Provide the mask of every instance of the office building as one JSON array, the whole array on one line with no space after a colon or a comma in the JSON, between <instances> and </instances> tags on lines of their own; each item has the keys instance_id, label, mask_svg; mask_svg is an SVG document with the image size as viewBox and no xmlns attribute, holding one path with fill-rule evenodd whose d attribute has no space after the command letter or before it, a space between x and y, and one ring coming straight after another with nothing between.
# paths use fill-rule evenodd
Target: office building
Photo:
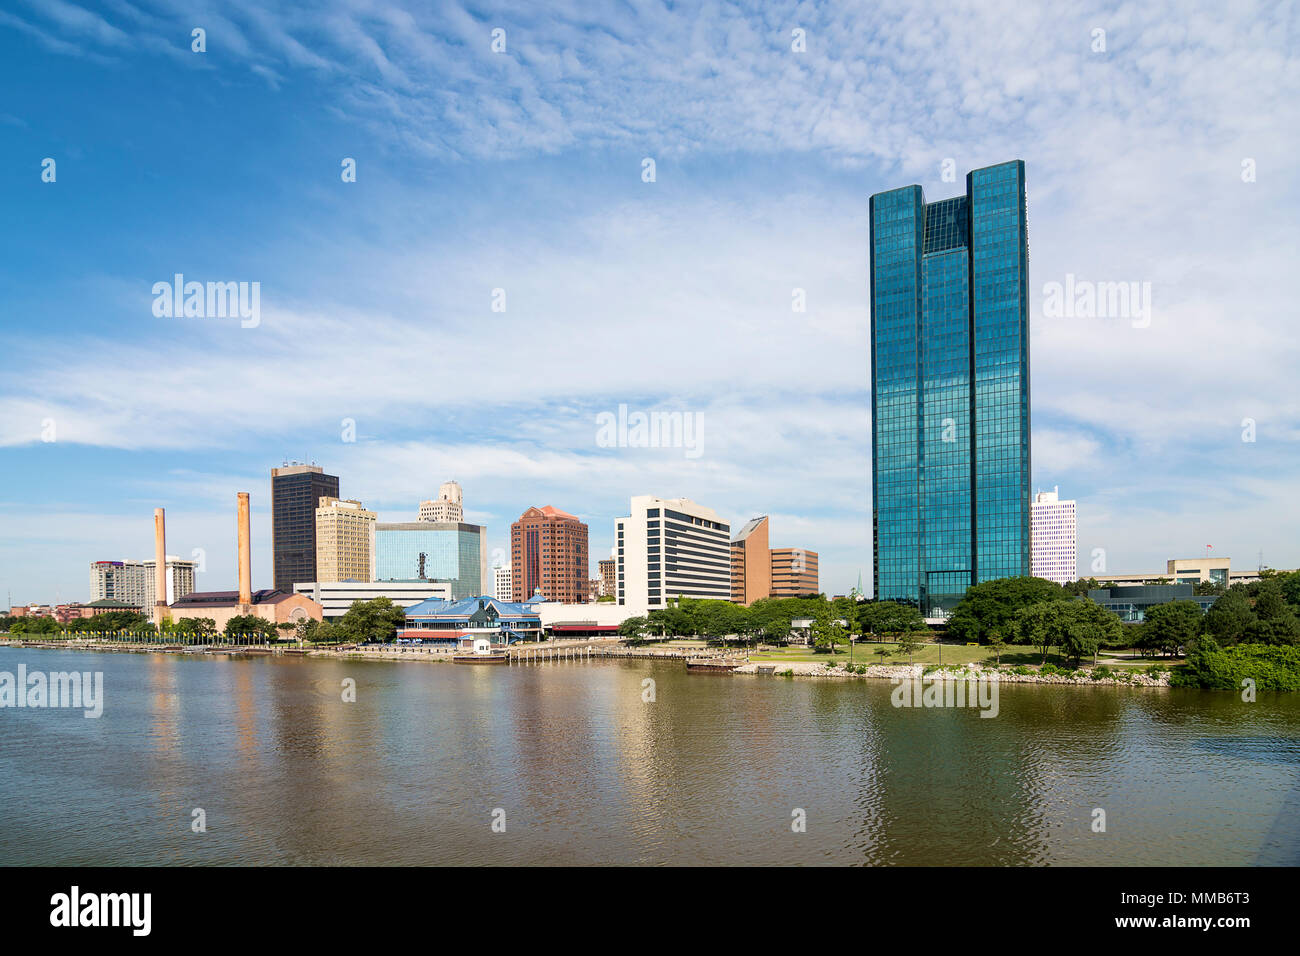
<instances>
[{"instance_id":1,"label":"office building","mask_svg":"<svg viewBox=\"0 0 1300 956\"><path fill-rule=\"evenodd\" d=\"M616 561L612 557L598 561L598 574L600 581L600 597L616 597Z\"/></svg>"},{"instance_id":2,"label":"office building","mask_svg":"<svg viewBox=\"0 0 1300 956\"><path fill-rule=\"evenodd\" d=\"M513 598L517 602L526 601L539 592L545 599L567 603L583 603L588 597L589 565L588 550L589 538L587 525L571 514L550 506L528 508L511 527L511 553Z\"/></svg>"},{"instance_id":3,"label":"office building","mask_svg":"<svg viewBox=\"0 0 1300 956\"><path fill-rule=\"evenodd\" d=\"M512 578L512 567L502 565L493 568L493 593L496 600L501 601L513 601Z\"/></svg>"},{"instance_id":4,"label":"office building","mask_svg":"<svg viewBox=\"0 0 1300 956\"><path fill-rule=\"evenodd\" d=\"M464 521L462 489L456 481L447 481L440 486L438 499L420 501L418 519L424 521L460 523Z\"/></svg>"},{"instance_id":5,"label":"office building","mask_svg":"<svg viewBox=\"0 0 1300 956\"><path fill-rule=\"evenodd\" d=\"M339 498L339 478L325 474L322 468L313 464L292 462L271 470L273 580L275 589L291 594L294 583L319 581L317 566L316 511L321 498Z\"/></svg>"},{"instance_id":6,"label":"office building","mask_svg":"<svg viewBox=\"0 0 1300 956\"><path fill-rule=\"evenodd\" d=\"M1059 487L1050 492L1040 492L1035 495L1031 508L1031 574L1063 585L1077 579L1077 527L1076 502L1072 500L1059 500Z\"/></svg>"},{"instance_id":7,"label":"office building","mask_svg":"<svg viewBox=\"0 0 1300 956\"><path fill-rule=\"evenodd\" d=\"M919 185L874 194L870 200L873 557L876 599L914 602L929 617L944 617L974 582L1030 574L1030 409L1027 246L1024 163L1018 160L968 172L965 195L928 204Z\"/></svg>"},{"instance_id":8,"label":"office building","mask_svg":"<svg viewBox=\"0 0 1300 956\"><path fill-rule=\"evenodd\" d=\"M1135 623L1143 621L1146 613L1151 607L1175 601L1190 601L1196 603L1204 614L1217 599L1214 595L1195 595L1193 584L1168 584L1170 585L1120 586L1090 590L1087 597L1104 608L1116 614L1122 622Z\"/></svg>"},{"instance_id":9,"label":"office building","mask_svg":"<svg viewBox=\"0 0 1300 956\"><path fill-rule=\"evenodd\" d=\"M1234 584L1247 584L1261 579L1260 569L1232 570L1230 557L1207 557L1196 559L1168 559L1164 571L1118 572L1090 571L1084 576L1093 578L1100 583L1121 586L1163 583L1174 584L1194 584L1206 582L1230 586Z\"/></svg>"},{"instance_id":10,"label":"office building","mask_svg":"<svg viewBox=\"0 0 1300 956\"><path fill-rule=\"evenodd\" d=\"M778 548L771 551L771 597L800 597L819 594L818 552L797 548Z\"/></svg>"},{"instance_id":11,"label":"office building","mask_svg":"<svg viewBox=\"0 0 1300 956\"><path fill-rule=\"evenodd\" d=\"M432 581L450 584L452 598L456 600L488 594L493 582L487 565L486 532L485 527L461 522L416 521L396 523L378 522L375 527L375 581Z\"/></svg>"},{"instance_id":12,"label":"office building","mask_svg":"<svg viewBox=\"0 0 1300 956\"><path fill-rule=\"evenodd\" d=\"M157 563L155 559L150 560L98 561L90 562L90 601L118 601L135 608L147 609L144 613L150 613L156 606L157 577L156 573ZM165 557L166 589L165 603L169 604L193 592L195 588L196 562L184 561L173 555Z\"/></svg>"},{"instance_id":13,"label":"office building","mask_svg":"<svg viewBox=\"0 0 1300 956\"><path fill-rule=\"evenodd\" d=\"M616 601L638 615L666 607L671 600L681 597L729 600L731 595L730 526L712 510L685 498L669 499L646 495L631 498L629 515L616 520Z\"/></svg>"},{"instance_id":14,"label":"office building","mask_svg":"<svg viewBox=\"0 0 1300 956\"><path fill-rule=\"evenodd\" d=\"M323 497L319 502L315 513L316 531L316 564L319 584L345 581L368 582L374 580L374 539L377 515L363 507L360 501Z\"/></svg>"},{"instance_id":15,"label":"office building","mask_svg":"<svg viewBox=\"0 0 1300 956\"><path fill-rule=\"evenodd\" d=\"M769 543L769 522L766 516L753 518L743 526L731 543L731 601L747 606L770 595L772 564Z\"/></svg>"}]
</instances>

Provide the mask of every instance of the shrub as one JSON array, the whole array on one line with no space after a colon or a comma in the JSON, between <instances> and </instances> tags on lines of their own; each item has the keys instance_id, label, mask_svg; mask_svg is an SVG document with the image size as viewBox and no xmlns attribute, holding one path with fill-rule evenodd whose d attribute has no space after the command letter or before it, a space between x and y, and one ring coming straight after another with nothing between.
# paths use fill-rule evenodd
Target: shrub
<instances>
[{"instance_id":1,"label":"shrub","mask_svg":"<svg viewBox=\"0 0 1300 956\"><path fill-rule=\"evenodd\" d=\"M1258 690L1300 691L1300 647L1282 645L1240 644L1224 649L1207 638L1192 654L1184 667L1174 672L1171 679L1172 686L1233 690L1240 690L1244 679L1253 679Z\"/></svg>"}]
</instances>

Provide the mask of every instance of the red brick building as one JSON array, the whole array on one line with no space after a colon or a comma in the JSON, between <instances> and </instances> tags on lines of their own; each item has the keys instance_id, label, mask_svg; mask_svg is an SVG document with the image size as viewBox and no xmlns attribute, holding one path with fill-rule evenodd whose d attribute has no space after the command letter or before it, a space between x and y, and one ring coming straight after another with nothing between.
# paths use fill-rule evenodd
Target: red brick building
<instances>
[{"instance_id":1,"label":"red brick building","mask_svg":"<svg viewBox=\"0 0 1300 956\"><path fill-rule=\"evenodd\" d=\"M528 601L538 589L545 598L566 603L586 603L589 595L588 527L575 516L550 506L529 508L511 527L512 593L514 602Z\"/></svg>"}]
</instances>

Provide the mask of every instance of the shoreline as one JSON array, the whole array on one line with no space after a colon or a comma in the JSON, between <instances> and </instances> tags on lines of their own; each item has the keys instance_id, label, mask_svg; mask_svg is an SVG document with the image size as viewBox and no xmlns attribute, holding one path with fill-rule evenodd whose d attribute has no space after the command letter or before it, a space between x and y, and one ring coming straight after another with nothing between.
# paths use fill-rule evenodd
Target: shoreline
<instances>
[{"instance_id":1,"label":"shoreline","mask_svg":"<svg viewBox=\"0 0 1300 956\"><path fill-rule=\"evenodd\" d=\"M841 662L746 660L735 658L735 668L717 667L717 672L749 676L886 680L925 678L947 681L969 680L995 676L999 682L1094 686L1170 687L1170 670L1155 676L1136 670L1111 671L1107 676L1094 678L1088 670L1069 674L1018 673L1009 665L986 666L981 663L945 666L916 664L858 664L851 671ZM192 646L97 642L0 640L0 647L123 653L182 654L195 657L260 656L433 663L450 663L455 650L387 647L380 649L204 645ZM599 659L687 660L719 660L721 655L678 648L636 648L614 643L604 646L593 640L529 645L546 655L543 659L512 659L510 666Z\"/></svg>"}]
</instances>

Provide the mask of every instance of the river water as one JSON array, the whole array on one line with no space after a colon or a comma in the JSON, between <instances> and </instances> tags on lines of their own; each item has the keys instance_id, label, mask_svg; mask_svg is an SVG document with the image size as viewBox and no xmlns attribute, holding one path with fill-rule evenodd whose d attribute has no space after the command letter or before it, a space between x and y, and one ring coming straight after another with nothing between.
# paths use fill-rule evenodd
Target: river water
<instances>
[{"instance_id":1,"label":"river water","mask_svg":"<svg viewBox=\"0 0 1300 956\"><path fill-rule=\"evenodd\" d=\"M890 682L687 674L681 662L602 661L495 667L265 657L240 659L0 648L0 671L102 671L105 703L98 720L71 710L0 709L0 864L526 864L1206 865L1300 863L1300 699L1264 693L1252 704L1232 694L1150 688L1001 685L998 716L982 719L976 709L893 707ZM355 682L355 702L342 699L348 680ZM198 808L207 832L193 832Z\"/></svg>"}]
</instances>

